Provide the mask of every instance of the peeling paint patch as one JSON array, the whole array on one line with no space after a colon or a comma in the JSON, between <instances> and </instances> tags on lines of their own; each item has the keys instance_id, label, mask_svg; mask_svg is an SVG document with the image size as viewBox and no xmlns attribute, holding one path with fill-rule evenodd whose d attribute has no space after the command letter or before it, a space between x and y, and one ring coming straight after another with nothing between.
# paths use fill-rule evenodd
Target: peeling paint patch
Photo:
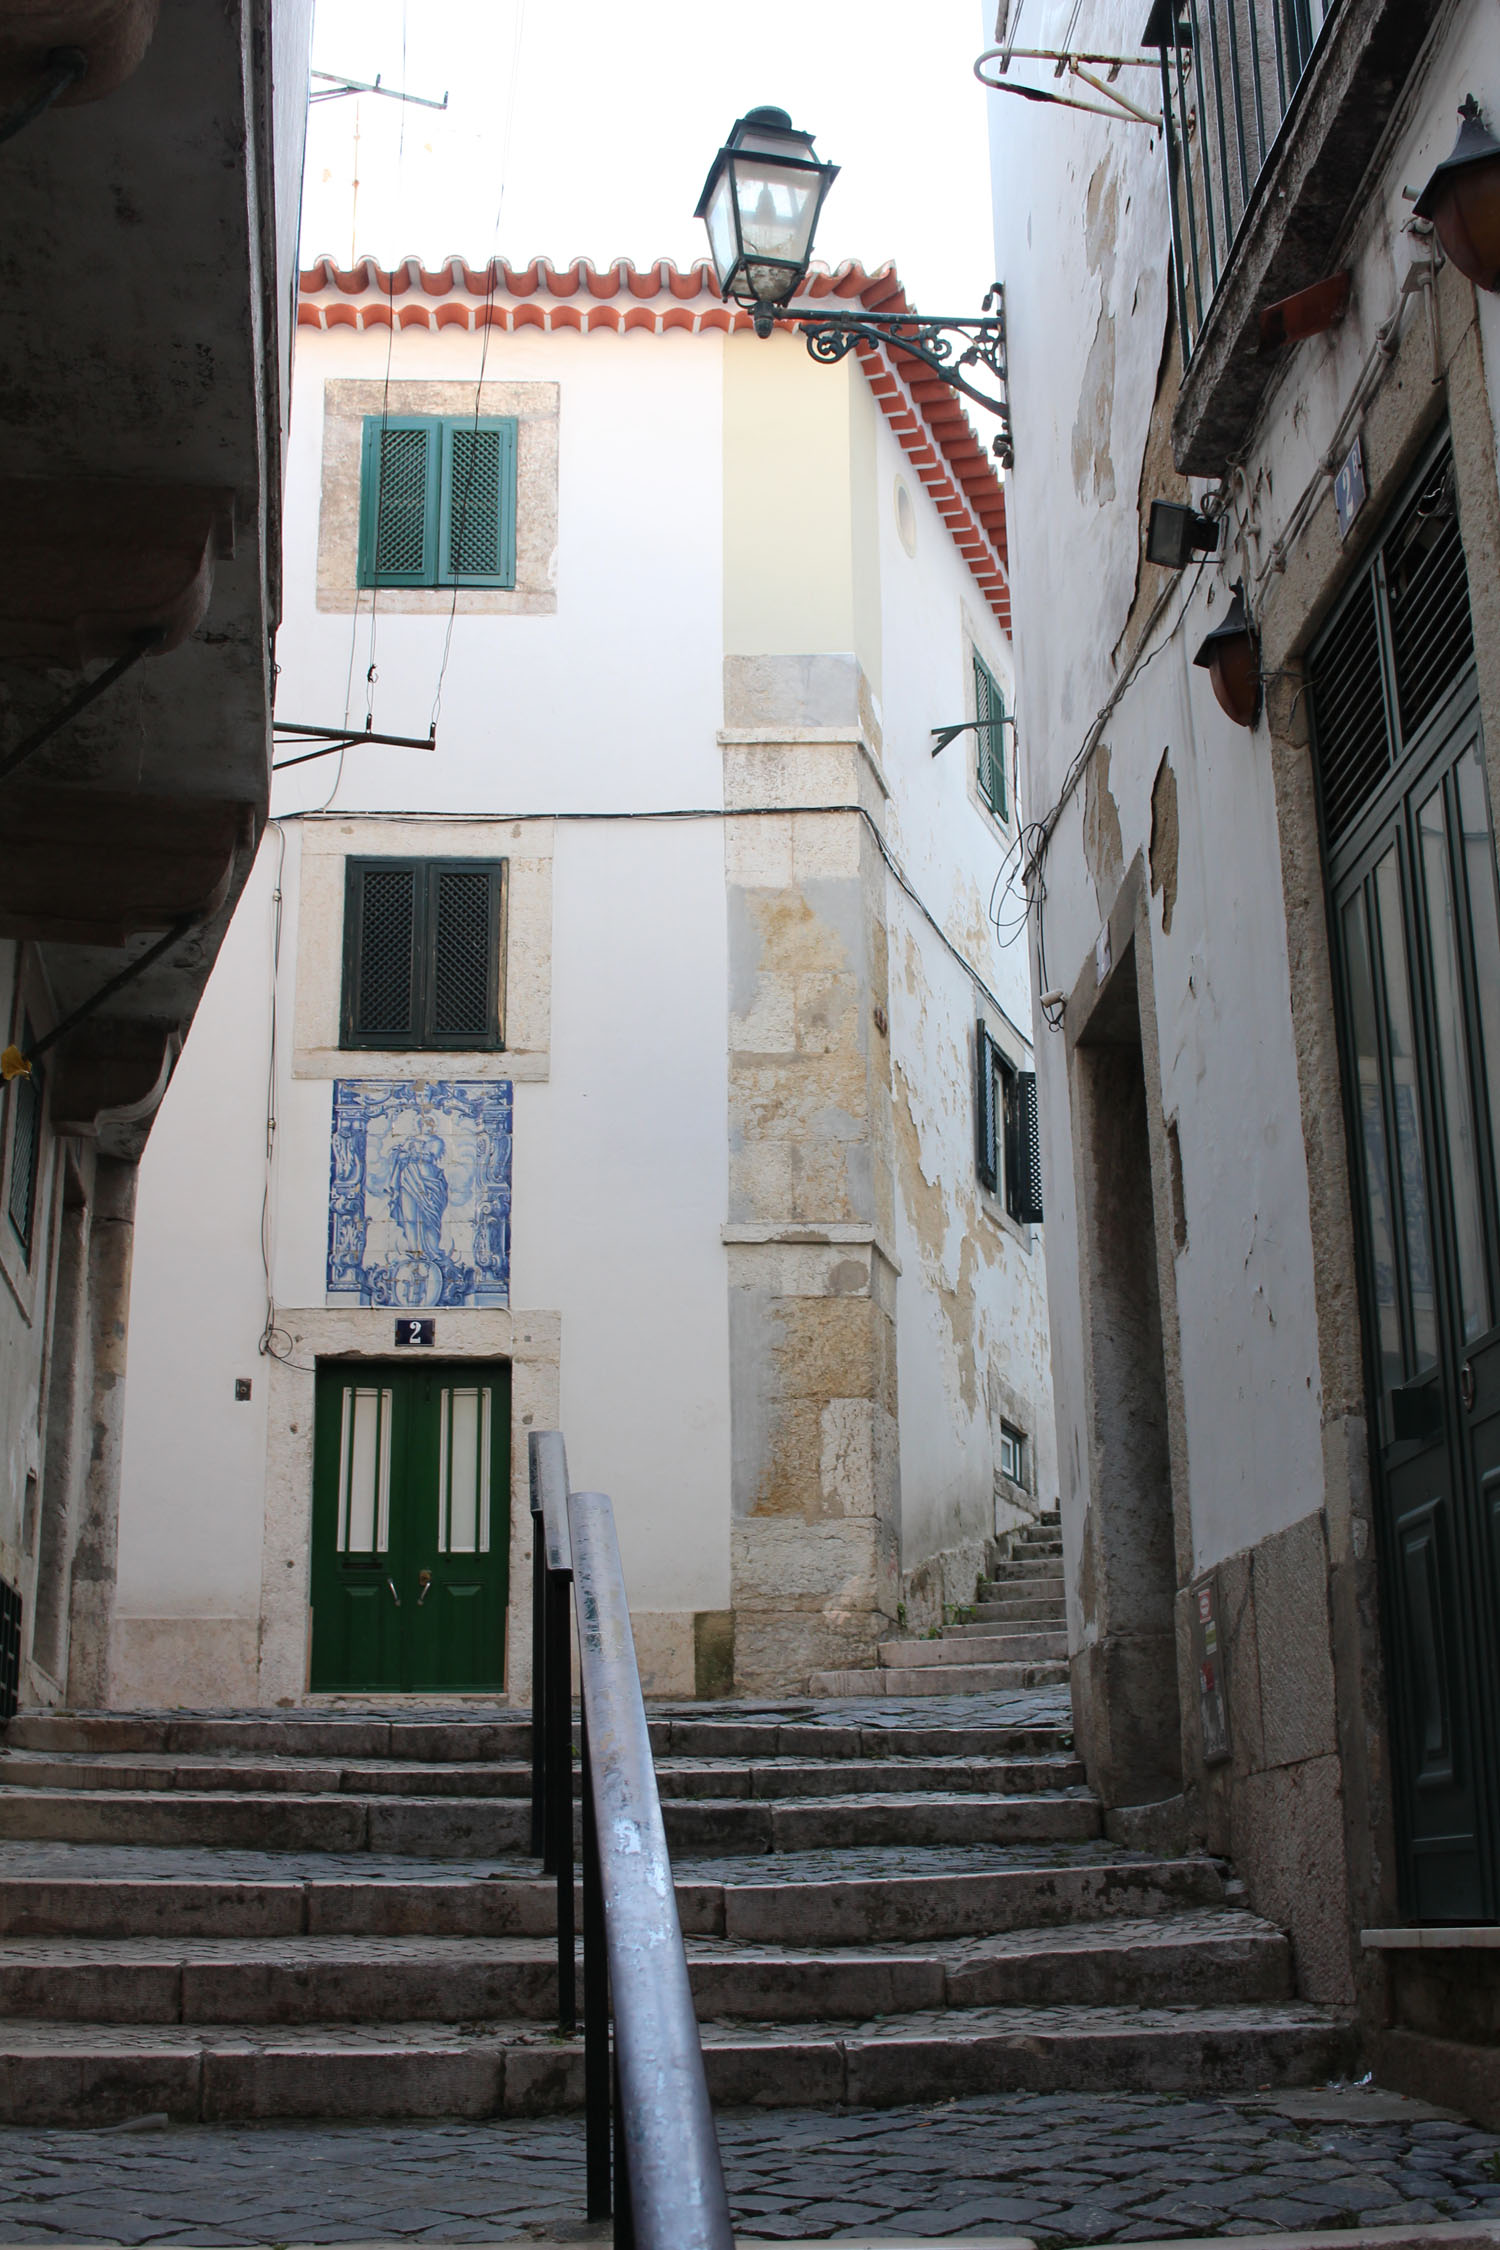
<instances>
[{"instance_id":1,"label":"peeling paint patch","mask_svg":"<svg viewBox=\"0 0 1500 2250\"><path fill-rule=\"evenodd\" d=\"M1089 766L1086 778L1083 835L1085 852L1094 883L1099 910L1102 915L1117 893L1124 869L1124 852L1119 812L1110 787L1111 754L1108 742L1102 742Z\"/></svg>"}]
</instances>

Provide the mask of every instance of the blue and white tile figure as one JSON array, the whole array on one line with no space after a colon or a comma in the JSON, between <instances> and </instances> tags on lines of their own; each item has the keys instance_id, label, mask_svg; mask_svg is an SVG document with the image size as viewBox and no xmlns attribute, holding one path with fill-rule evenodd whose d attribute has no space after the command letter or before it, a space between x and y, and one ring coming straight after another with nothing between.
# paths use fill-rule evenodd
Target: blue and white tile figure
<instances>
[{"instance_id":1,"label":"blue and white tile figure","mask_svg":"<svg viewBox=\"0 0 1500 2250\"><path fill-rule=\"evenodd\" d=\"M512 1138L512 1087L509 1081L335 1081L331 1153L327 1288L329 1303L406 1307L490 1307L508 1305Z\"/></svg>"}]
</instances>

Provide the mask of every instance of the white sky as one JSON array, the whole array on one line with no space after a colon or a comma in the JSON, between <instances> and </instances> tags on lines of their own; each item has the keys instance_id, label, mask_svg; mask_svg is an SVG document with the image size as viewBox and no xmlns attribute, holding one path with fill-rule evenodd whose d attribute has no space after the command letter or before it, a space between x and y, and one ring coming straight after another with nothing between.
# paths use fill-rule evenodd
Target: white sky
<instances>
[{"instance_id":1,"label":"white sky","mask_svg":"<svg viewBox=\"0 0 1500 2250\"><path fill-rule=\"evenodd\" d=\"M430 264L457 252L478 265L495 250L510 261L630 258L641 266L665 255L684 265L707 252L702 227L692 216L710 161L736 116L757 103L777 103L817 137L818 154L843 166L823 212L815 256L832 264L852 256L872 267L893 256L914 303L931 312L975 311L993 277L985 106L971 63L990 38L996 0L755 0L743 8L715 0L317 0L313 66L450 100L446 114L367 96L313 104L302 231L304 255L368 253L384 261L414 253ZM359 132L357 221L353 193L356 118Z\"/></svg>"}]
</instances>

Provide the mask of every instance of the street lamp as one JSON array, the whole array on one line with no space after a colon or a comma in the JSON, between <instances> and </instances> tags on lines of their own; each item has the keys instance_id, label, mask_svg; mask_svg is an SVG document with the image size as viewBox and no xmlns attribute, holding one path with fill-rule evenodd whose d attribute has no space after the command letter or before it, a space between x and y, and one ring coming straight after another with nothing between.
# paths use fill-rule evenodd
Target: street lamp
<instances>
[{"instance_id":1,"label":"street lamp","mask_svg":"<svg viewBox=\"0 0 1500 2250\"><path fill-rule=\"evenodd\" d=\"M992 446L1006 467L1013 460L1006 381L1003 291L999 283L984 296L981 316L931 319L916 315L792 310L789 301L807 278L821 206L840 167L817 159L813 134L796 130L786 110L763 105L738 118L712 163L695 215L705 221L715 271L723 297L750 311L757 336L769 338L778 322L802 329L810 356L826 364L842 361L861 339L909 355L942 381L998 417L1002 428ZM980 388L961 370L986 369L993 385Z\"/></svg>"},{"instance_id":2,"label":"street lamp","mask_svg":"<svg viewBox=\"0 0 1500 2250\"><path fill-rule=\"evenodd\" d=\"M1477 102L1471 93L1460 108L1460 132L1450 156L1438 165L1414 206L1417 216L1431 220L1446 256L1469 281L1488 291L1500 291L1500 146L1484 125Z\"/></svg>"},{"instance_id":3,"label":"street lamp","mask_svg":"<svg viewBox=\"0 0 1500 2250\"><path fill-rule=\"evenodd\" d=\"M811 134L794 130L787 111L764 105L739 118L714 160L695 214L705 221L721 293L755 311L757 333L770 334L773 320L766 307L781 307L806 276L821 204L840 167L817 160Z\"/></svg>"}]
</instances>

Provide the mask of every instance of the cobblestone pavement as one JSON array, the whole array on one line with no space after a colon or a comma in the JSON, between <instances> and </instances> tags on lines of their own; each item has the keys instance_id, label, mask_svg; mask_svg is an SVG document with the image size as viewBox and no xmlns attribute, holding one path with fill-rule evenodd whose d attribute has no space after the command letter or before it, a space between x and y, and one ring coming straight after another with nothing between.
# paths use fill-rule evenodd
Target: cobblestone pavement
<instances>
[{"instance_id":1,"label":"cobblestone pavement","mask_svg":"<svg viewBox=\"0 0 1500 2250\"><path fill-rule=\"evenodd\" d=\"M1500 2216L1500 2137L1378 2090L1348 2088L1222 2102L1142 2095L1012 2095L897 2110L725 2112L718 2121L737 2228L778 2240L832 2239L848 2234L1029 2235L1045 2246ZM515 2242L582 2235L583 2129L574 2119L523 2123L300 2128L186 2128L106 2132L0 2129L0 2243L328 2244L360 2241Z\"/></svg>"}]
</instances>

